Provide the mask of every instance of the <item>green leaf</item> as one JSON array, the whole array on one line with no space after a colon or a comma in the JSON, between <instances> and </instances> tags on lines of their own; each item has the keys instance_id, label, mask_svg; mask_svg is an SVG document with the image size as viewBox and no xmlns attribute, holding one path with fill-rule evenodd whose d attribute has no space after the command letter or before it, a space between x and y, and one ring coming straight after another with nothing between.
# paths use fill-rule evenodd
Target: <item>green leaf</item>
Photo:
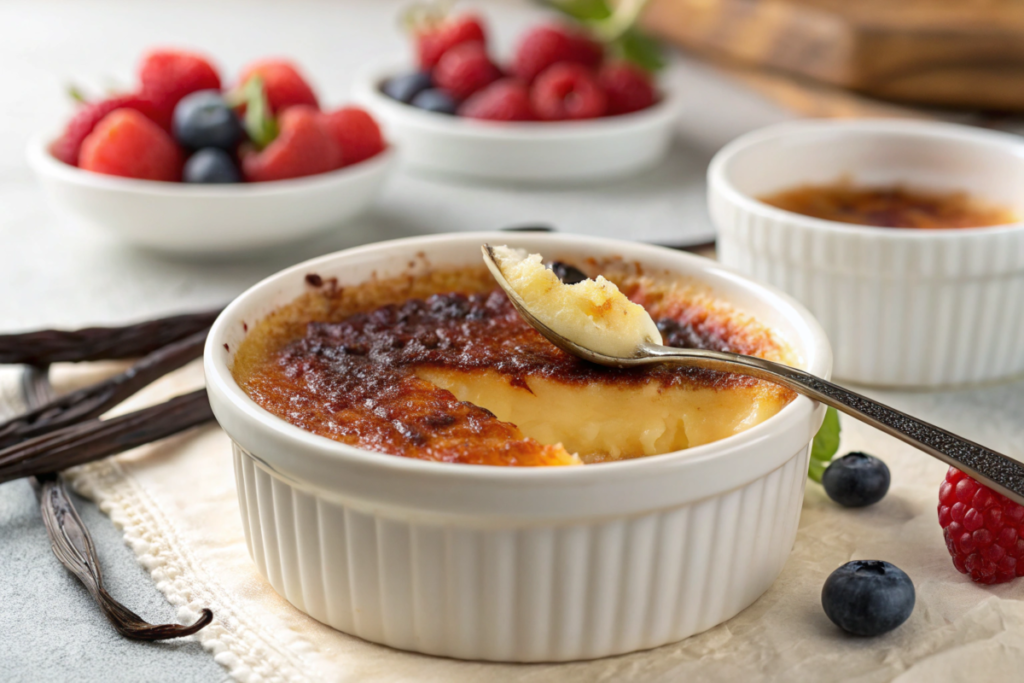
<instances>
[{"instance_id":1,"label":"green leaf","mask_svg":"<svg viewBox=\"0 0 1024 683\"><path fill-rule=\"evenodd\" d=\"M620 58L633 63L642 68L649 71L656 71L664 68L666 64L661 45L657 40L632 28L631 28L610 44L612 51Z\"/></svg>"},{"instance_id":2,"label":"green leaf","mask_svg":"<svg viewBox=\"0 0 1024 683\"><path fill-rule=\"evenodd\" d=\"M83 90L75 84L70 84L67 89L67 93L72 100L77 104L83 104L88 102L88 99Z\"/></svg>"},{"instance_id":3,"label":"green leaf","mask_svg":"<svg viewBox=\"0 0 1024 683\"><path fill-rule=\"evenodd\" d=\"M245 105L245 114L243 118L243 125L249 138L258 149L262 149L275 140L279 132L276 120L272 114L265 94L262 77L255 75L248 79L245 83L227 96L228 103L233 107Z\"/></svg>"},{"instance_id":4,"label":"green leaf","mask_svg":"<svg viewBox=\"0 0 1024 683\"><path fill-rule=\"evenodd\" d=\"M558 11L575 20L584 23L605 20L612 16L613 11L606 0L542 0L540 3Z\"/></svg>"},{"instance_id":5,"label":"green leaf","mask_svg":"<svg viewBox=\"0 0 1024 683\"><path fill-rule=\"evenodd\" d=\"M808 476L813 480L820 483L823 474L833 457L839 449L841 429L838 412L833 408L829 407L826 412L824 420L821 427L815 436L812 444L810 464Z\"/></svg>"}]
</instances>

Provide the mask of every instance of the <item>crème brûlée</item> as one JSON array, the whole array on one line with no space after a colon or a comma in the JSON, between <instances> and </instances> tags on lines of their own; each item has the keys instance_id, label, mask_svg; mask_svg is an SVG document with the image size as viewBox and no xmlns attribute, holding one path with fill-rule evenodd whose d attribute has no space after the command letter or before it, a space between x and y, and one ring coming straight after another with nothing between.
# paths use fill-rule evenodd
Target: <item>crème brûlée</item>
<instances>
[{"instance_id":1,"label":"cr\u00e8me br\u00fbl\u00e9e","mask_svg":"<svg viewBox=\"0 0 1024 683\"><path fill-rule=\"evenodd\" d=\"M305 430L365 450L438 462L514 466L575 465L662 454L708 443L739 433L771 417L795 397L793 393L776 385L733 374L661 365L624 370L589 364L555 347L523 320L483 266L439 270L412 263L409 275L345 287L310 273L310 291L253 326L235 354L232 372L239 386L263 409ZM666 345L727 350L792 363L789 348L764 326L695 285L615 259L574 263L592 278L599 274L657 321L657 332Z\"/></svg>"}]
</instances>

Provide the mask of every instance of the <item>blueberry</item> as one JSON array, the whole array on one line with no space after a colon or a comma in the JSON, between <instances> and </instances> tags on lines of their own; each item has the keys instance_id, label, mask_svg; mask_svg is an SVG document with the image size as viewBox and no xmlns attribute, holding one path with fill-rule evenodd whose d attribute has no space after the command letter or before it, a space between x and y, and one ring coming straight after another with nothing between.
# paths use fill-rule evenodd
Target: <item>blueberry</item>
<instances>
[{"instance_id":1,"label":"blueberry","mask_svg":"<svg viewBox=\"0 0 1024 683\"><path fill-rule=\"evenodd\" d=\"M845 507L863 507L879 502L886 494L890 485L890 472L884 462L873 456L859 452L852 452L842 457L832 461L822 476L821 482L828 496L836 502Z\"/></svg>"},{"instance_id":2,"label":"blueberry","mask_svg":"<svg viewBox=\"0 0 1024 683\"><path fill-rule=\"evenodd\" d=\"M574 284L588 279L588 276L576 267L560 261L555 261L550 264L551 269L563 284Z\"/></svg>"},{"instance_id":3,"label":"blueberry","mask_svg":"<svg viewBox=\"0 0 1024 683\"><path fill-rule=\"evenodd\" d=\"M432 87L433 83L429 72L416 72L394 77L386 81L382 86L382 90L388 97L407 104L411 102L416 95Z\"/></svg>"},{"instance_id":4,"label":"blueberry","mask_svg":"<svg viewBox=\"0 0 1024 683\"><path fill-rule=\"evenodd\" d=\"M451 115L455 115L458 107L457 103L453 97L443 90L431 88L423 91L416 95L411 101L411 106L433 112Z\"/></svg>"},{"instance_id":5,"label":"blueberry","mask_svg":"<svg viewBox=\"0 0 1024 683\"><path fill-rule=\"evenodd\" d=\"M187 95L176 105L173 115L173 131L175 139L184 146L191 149L214 147L227 150L233 149L243 137L244 131L238 116L233 109L229 107L219 92L211 90L204 90Z\"/></svg>"},{"instance_id":6,"label":"blueberry","mask_svg":"<svg viewBox=\"0 0 1024 683\"><path fill-rule=\"evenodd\" d=\"M846 563L834 571L825 582L821 596L824 611L831 621L844 630L855 635L874 636L889 632L904 623L912 613L915 601L915 591L910 576L889 562L870 560L859 560Z\"/></svg>"},{"instance_id":7,"label":"blueberry","mask_svg":"<svg viewBox=\"0 0 1024 683\"><path fill-rule=\"evenodd\" d=\"M202 183L207 184L236 183L241 182L241 175L238 168L230 154L219 148L205 148L194 153L185 163L183 173L183 180L187 183Z\"/></svg>"}]
</instances>

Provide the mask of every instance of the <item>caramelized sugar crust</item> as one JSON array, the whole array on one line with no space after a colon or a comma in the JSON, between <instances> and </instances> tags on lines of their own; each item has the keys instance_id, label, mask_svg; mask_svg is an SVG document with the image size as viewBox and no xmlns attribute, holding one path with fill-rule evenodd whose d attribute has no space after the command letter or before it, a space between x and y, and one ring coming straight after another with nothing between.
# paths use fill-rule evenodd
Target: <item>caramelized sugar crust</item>
<instances>
[{"instance_id":1,"label":"caramelized sugar crust","mask_svg":"<svg viewBox=\"0 0 1024 683\"><path fill-rule=\"evenodd\" d=\"M242 389L265 409L304 429L366 450L444 462L522 466L573 464L579 461L559 446L544 445L525 437L515 425L501 421L485 409L456 399L453 394L415 376L417 367L501 373L514 386L530 392L525 377L542 377L568 384L598 383L625 386L655 383L662 387L692 386L717 390L739 389L791 397L784 389L748 378L702 370L659 367L625 370L590 365L554 347L521 319L505 296L482 269L472 268L369 283L345 290L324 286L269 316L251 332L236 355L233 371ZM684 286L659 284L622 262L584 264L588 274L602 273L654 315L667 345L719 349L784 359L784 348L762 327Z\"/></svg>"},{"instance_id":2,"label":"caramelized sugar crust","mask_svg":"<svg viewBox=\"0 0 1024 683\"><path fill-rule=\"evenodd\" d=\"M988 205L963 192L939 193L911 190L901 186L873 188L859 188L846 181L831 185L807 185L758 198L763 202L781 209L820 219L878 227L937 229L983 227L1013 223L1018 220L1014 213L1005 208Z\"/></svg>"}]
</instances>

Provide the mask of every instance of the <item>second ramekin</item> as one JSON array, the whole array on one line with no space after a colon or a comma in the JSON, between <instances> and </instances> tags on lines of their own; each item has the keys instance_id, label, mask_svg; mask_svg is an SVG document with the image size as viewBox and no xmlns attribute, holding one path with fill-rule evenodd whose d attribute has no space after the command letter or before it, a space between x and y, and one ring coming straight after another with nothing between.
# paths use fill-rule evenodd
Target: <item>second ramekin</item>
<instances>
[{"instance_id":1,"label":"second ramekin","mask_svg":"<svg viewBox=\"0 0 1024 683\"><path fill-rule=\"evenodd\" d=\"M949 124L902 120L810 121L778 125L743 136L723 148L709 166L709 209L719 233L719 260L755 279L779 287L806 305L826 329L835 351L835 375L842 380L881 386L928 387L990 381L1024 372L1024 232L1024 223L986 228L932 230L876 228L820 220L781 210L758 201L757 197L806 184L825 184L844 179L867 185L897 184L940 191L964 191L1024 215L1024 143L1016 136Z\"/></svg>"},{"instance_id":2,"label":"second ramekin","mask_svg":"<svg viewBox=\"0 0 1024 683\"><path fill-rule=\"evenodd\" d=\"M588 659L654 647L721 624L756 600L777 578L793 545L804 492L809 444L821 422L824 408L800 396L773 417L739 435L686 451L594 466L555 468L512 468L436 463L363 451L304 431L268 413L248 398L231 377L232 356L250 325L307 290L306 274L338 278L341 287L405 273L411 268L478 265L481 243L506 243L557 258L622 256L652 271L669 270L708 285L716 295L769 325L794 349L802 366L823 377L830 373L831 355L825 335L807 311L784 295L751 282L708 260L676 251L618 241L555 235L476 233L401 240L352 249L297 265L256 285L227 307L211 329L205 356L207 387L216 417L232 440L243 527L253 561L275 589L299 609L342 631L397 648L466 659L531 662Z\"/></svg>"}]
</instances>

